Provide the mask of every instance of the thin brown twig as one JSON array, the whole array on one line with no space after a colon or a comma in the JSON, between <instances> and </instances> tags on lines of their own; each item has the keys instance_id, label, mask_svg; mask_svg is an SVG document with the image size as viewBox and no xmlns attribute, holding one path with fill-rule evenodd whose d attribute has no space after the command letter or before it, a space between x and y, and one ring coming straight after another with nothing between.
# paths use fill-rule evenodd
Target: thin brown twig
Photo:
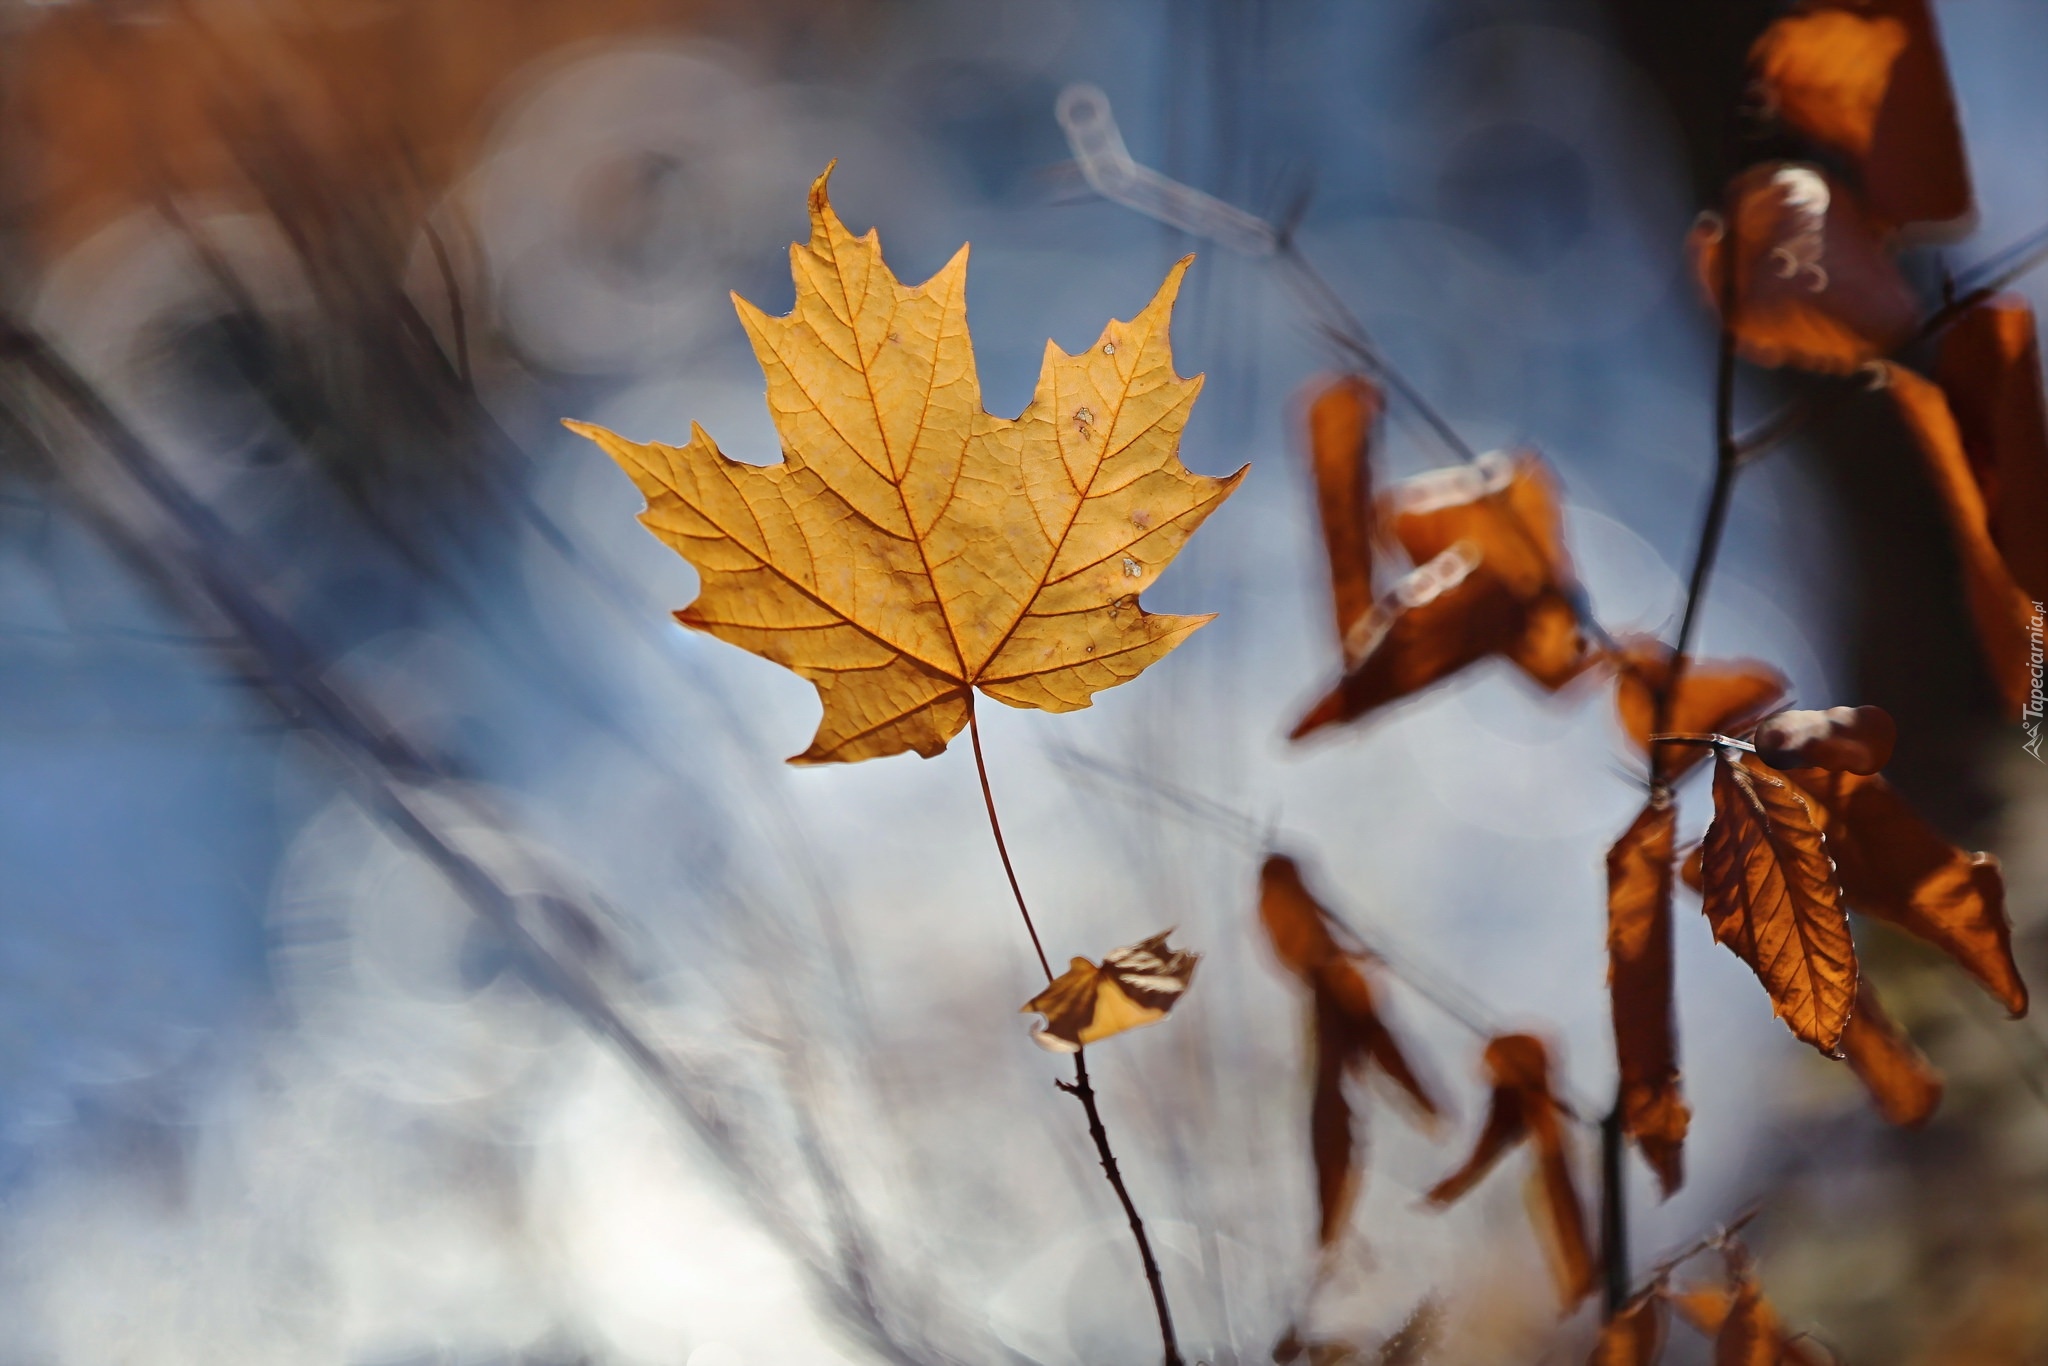
<instances>
[{"instance_id":1,"label":"thin brown twig","mask_svg":"<svg viewBox=\"0 0 2048 1366\"><path fill-rule=\"evenodd\" d=\"M1076 1098L1084 1109L1090 1134L1102 1168L1125 1213L1134 1238L1155 1307L1163 1348L1163 1366L1183 1366L1163 1279L1141 1217L1123 1179L1104 1124L1085 1061L1085 1050L1075 1049L1075 1081L1054 1081L1059 1090ZM968 693L968 712L970 740L989 824L1009 884L1048 984L1055 978L1023 894L1000 825L981 742L973 695Z\"/></svg>"}]
</instances>

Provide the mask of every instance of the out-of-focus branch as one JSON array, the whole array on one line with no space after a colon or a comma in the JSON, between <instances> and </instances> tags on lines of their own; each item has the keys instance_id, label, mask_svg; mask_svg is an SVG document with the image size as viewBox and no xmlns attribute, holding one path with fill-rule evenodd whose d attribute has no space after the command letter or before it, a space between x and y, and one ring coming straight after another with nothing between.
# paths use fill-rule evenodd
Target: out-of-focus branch
<instances>
[{"instance_id":1,"label":"out-of-focus branch","mask_svg":"<svg viewBox=\"0 0 2048 1366\"><path fill-rule=\"evenodd\" d=\"M825 1305L882 1359L905 1366L932 1366L950 1360L915 1334L887 1321L868 1291L865 1267L844 1264L851 1245L842 1236L839 1262L818 1247L749 1156L744 1134L720 1111L708 1080L638 1027L618 984L604 981L555 942L533 912L537 899L512 892L450 832L455 823L505 829L509 817L445 780L450 776L408 744L371 704L332 681L313 648L255 587L263 577L235 536L68 362L36 333L0 314L0 359L39 409L53 404L104 458L56 458L37 434L35 418L0 398L0 435L40 455L79 514L120 556L169 593L186 614L227 627L230 653L253 657L251 676L281 713L323 741L350 792L438 871L476 914L500 932L536 983L618 1050L729 1173L757 1218L799 1266ZM587 892L567 886L553 894L588 924L602 923ZM137 502L153 514L146 529L123 513ZM116 513L104 491L118 481L126 485Z\"/></svg>"}]
</instances>

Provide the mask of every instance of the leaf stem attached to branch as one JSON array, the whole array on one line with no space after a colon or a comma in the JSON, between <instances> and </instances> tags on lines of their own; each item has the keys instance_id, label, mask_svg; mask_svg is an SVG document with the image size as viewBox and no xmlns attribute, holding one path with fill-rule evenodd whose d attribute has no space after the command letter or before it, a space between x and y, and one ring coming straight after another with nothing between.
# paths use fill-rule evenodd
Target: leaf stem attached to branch
<instances>
[{"instance_id":1,"label":"leaf stem attached to branch","mask_svg":"<svg viewBox=\"0 0 2048 1366\"><path fill-rule=\"evenodd\" d=\"M1681 682L1709 580L1726 527L1734 486L1743 462L1734 422L1734 392L1737 350L1734 314L1738 303L1732 215L1725 215L1720 288L1720 327L1717 349L1714 419L1716 460L1715 471L1688 581L1687 598L1668 669L1654 697L1652 737L1669 738L1672 706ZM1618 1085L1615 1103L1602 1127L1602 1225L1605 1317L1611 1318L1623 1311L1632 1296L1627 1249L1627 1218L1622 1095ZM1649 744L1649 790L1653 801L1670 797L1661 747L1655 738Z\"/></svg>"},{"instance_id":2,"label":"leaf stem attached to branch","mask_svg":"<svg viewBox=\"0 0 2048 1366\"><path fill-rule=\"evenodd\" d=\"M1085 1061L1085 1050L1075 1050L1075 1081L1055 1081L1056 1087L1081 1103L1101 1166L1126 1215L1136 1243L1157 1314L1164 1354L1164 1366L1185 1366L1178 1347L1163 1278L1140 1215L1122 1177L1102 1119ZM990 828L1011 889L1048 984L1055 978L1023 894L1000 826L979 734L978 722L971 692L968 699L970 740Z\"/></svg>"}]
</instances>

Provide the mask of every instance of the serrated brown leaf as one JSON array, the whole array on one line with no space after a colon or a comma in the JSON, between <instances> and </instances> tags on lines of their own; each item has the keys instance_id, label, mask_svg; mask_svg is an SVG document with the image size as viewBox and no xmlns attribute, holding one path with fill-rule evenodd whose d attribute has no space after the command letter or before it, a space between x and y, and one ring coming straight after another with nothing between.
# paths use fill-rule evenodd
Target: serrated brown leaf
<instances>
[{"instance_id":1,"label":"serrated brown leaf","mask_svg":"<svg viewBox=\"0 0 2048 1366\"><path fill-rule=\"evenodd\" d=\"M1347 374L1320 382L1307 408L1309 448L1325 549L1329 566L1338 640L1345 641L1353 627L1374 607L1373 508L1370 456L1373 434L1385 407L1380 390L1364 376ZM1357 661L1346 658L1347 668Z\"/></svg>"},{"instance_id":2,"label":"serrated brown leaf","mask_svg":"<svg viewBox=\"0 0 2048 1366\"><path fill-rule=\"evenodd\" d=\"M1770 996L1774 1011L1795 1033L1825 1054L1834 1055L1854 1004L1858 968L1834 866L1821 830L1821 817L1803 791L1786 777L1723 752L1718 758L1714 782L1715 817L1703 843L1704 908L1716 937L1752 968Z\"/></svg>"},{"instance_id":3,"label":"serrated brown leaf","mask_svg":"<svg viewBox=\"0 0 2048 1366\"><path fill-rule=\"evenodd\" d=\"M1441 1110L1384 1021L1358 957L1338 944L1329 912L1309 893L1294 859L1273 854L1261 870L1260 919L1280 964L1311 990L1315 1081L1311 1104L1311 1145L1318 1185L1320 1246L1332 1247L1347 1225L1362 1175L1355 1113L1346 1091L1347 1078L1362 1077L1375 1062L1426 1116L1437 1116Z\"/></svg>"},{"instance_id":4,"label":"serrated brown leaf","mask_svg":"<svg viewBox=\"0 0 2048 1366\"><path fill-rule=\"evenodd\" d=\"M1845 158L1854 166L1874 216L1891 224L1948 223L1968 216L1972 206L1970 180L1955 104L1935 27L1926 0L1834 0L1807 4L1771 25L1751 49L1751 70L1769 106L1787 125Z\"/></svg>"},{"instance_id":5,"label":"serrated brown leaf","mask_svg":"<svg viewBox=\"0 0 2048 1366\"><path fill-rule=\"evenodd\" d=\"M1636 1297L1604 1323L1586 1366L1653 1366L1659 1358L1666 1334L1668 1314L1663 1295L1656 1289Z\"/></svg>"},{"instance_id":6,"label":"serrated brown leaf","mask_svg":"<svg viewBox=\"0 0 2048 1366\"><path fill-rule=\"evenodd\" d=\"M908 751L934 756L967 724L974 689L1009 705L1064 712L1088 706L1095 692L1135 677L1209 619L1147 614L1137 599L1243 477L1201 478L1181 466L1177 443L1201 383L1174 374L1168 333L1171 307L1188 262L1176 265L1151 303L1131 322L1111 322L1093 346L1071 357L1048 342L1034 399L1014 422L984 412L965 311L966 248L921 287L903 287L885 267L875 233L855 238L830 209L823 175L810 192L811 241L791 249L797 303L778 319L734 298L768 382L769 402L784 448L781 462L756 466L729 460L699 427L683 448L633 442L588 424L568 423L618 460L649 502L641 522L699 569L702 592L677 619L790 668L818 687L824 714L801 763L853 761Z\"/></svg>"},{"instance_id":7,"label":"serrated brown leaf","mask_svg":"<svg viewBox=\"0 0 2048 1366\"><path fill-rule=\"evenodd\" d=\"M1683 1144L1691 1116L1680 1089L1673 996L1672 889L1676 807L1653 803L1645 807L1607 856L1609 982L1623 1130L1634 1139L1657 1175L1666 1198L1683 1184Z\"/></svg>"},{"instance_id":8,"label":"serrated brown leaf","mask_svg":"<svg viewBox=\"0 0 2048 1366\"><path fill-rule=\"evenodd\" d=\"M2026 712L2032 682L2029 632L2034 618L2032 601L2017 582L1991 535L1988 510L1965 449L1959 427L1941 388L1917 374L1896 364L1885 367L1889 389L1924 458L1927 471L1947 517L1961 569L1966 598L1988 669L2010 715L2017 717Z\"/></svg>"},{"instance_id":9,"label":"serrated brown leaf","mask_svg":"<svg viewBox=\"0 0 2048 1366\"><path fill-rule=\"evenodd\" d=\"M1925 822L1883 777L1803 769L1786 775L1808 795L1823 816L1826 837L1848 905L1860 913L1890 923L1941 950L1977 979L2014 1017L2026 1014L2029 993L2013 959L2002 872L1997 858L1987 853L1966 851L1953 845Z\"/></svg>"},{"instance_id":10,"label":"serrated brown leaf","mask_svg":"<svg viewBox=\"0 0 2048 1366\"><path fill-rule=\"evenodd\" d=\"M1948 399L1973 476L1985 504L1988 532L2018 586L2034 601L2048 600L2048 403L2044 403L2042 373L2033 310L2022 297L2006 293L1966 311L1944 334L1934 375Z\"/></svg>"},{"instance_id":11,"label":"serrated brown leaf","mask_svg":"<svg viewBox=\"0 0 2048 1366\"><path fill-rule=\"evenodd\" d=\"M1111 951L1099 966L1080 956L1072 959L1069 968L1021 1008L1021 1013L1039 1013L1045 1018L1033 1031L1033 1037L1050 1051L1068 1052L1164 1018L1186 993L1201 955L1167 946L1170 930L1133 945Z\"/></svg>"},{"instance_id":12,"label":"serrated brown leaf","mask_svg":"<svg viewBox=\"0 0 2048 1366\"><path fill-rule=\"evenodd\" d=\"M1561 492L1554 473L1535 451L1489 452L1470 464L1431 471L1393 485L1380 498L1380 515L1415 564L1422 564L1464 542L1476 548L1479 560L1523 608L1519 629L1500 650L1541 686L1554 691L1586 669L1594 660L1580 629L1576 604L1581 595L1564 534Z\"/></svg>"},{"instance_id":13,"label":"serrated brown leaf","mask_svg":"<svg viewBox=\"0 0 2048 1366\"><path fill-rule=\"evenodd\" d=\"M1527 1139L1535 1153L1542 1216L1536 1222L1539 1238L1549 1253L1564 1309L1570 1310L1594 1290L1595 1265L1573 1176L1564 1109L1553 1096L1548 1051L1540 1039L1524 1033L1493 1037L1485 1049L1484 1064L1492 1089L1487 1117L1467 1162L1428 1191L1426 1200L1440 1206L1452 1203L1475 1186L1511 1148Z\"/></svg>"},{"instance_id":14,"label":"serrated brown leaf","mask_svg":"<svg viewBox=\"0 0 2048 1366\"><path fill-rule=\"evenodd\" d=\"M1791 366L1824 373L1847 374L1899 347L1913 332L1918 322L1917 303L1886 249L1875 224L1852 193L1809 164L1778 162L1756 166L1737 177L1728 188L1728 222L1702 221L1687 242L1706 300L1719 312L1723 296L1723 259L1734 256L1734 335L1742 356L1761 366Z\"/></svg>"},{"instance_id":15,"label":"serrated brown leaf","mask_svg":"<svg viewBox=\"0 0 2048 1366\"><path fill-rule=\"evenodd\" d=\"M1896 724L1887 712L1875 706L1783 711L1765 718L1757 727L1752 738L1759 760L1779 770L1815 767L1867 775L1876 773L1889 762L1896 740Z\"/></svg>"},{"instance_id":16,"label":"serrated brown leaf","mask_svg":"<svg viewBox=\"0 0 2048 1366\"><path fill-rule=\"evenodd\" d=\"M1666 733L1739 735L1752 727L1784 697L1790 683L1775 668L1754 659L1704 660L1688 657L1670 706ZM1618 641L1616 703L1622 729L1639 753L1648 754L1655 717L1655 693L1669 678L1672 654L1670 647L1650 636L1629 635ZM1660 761L1665 779L1674 781L1708 756L1705 747L1671 742L1659 742Z\"/></svg>"},{"instance_id":17,"label":"serrated brown leaf","mask_svg":"<svg viewBox=\"0 0 2048 1366\"><path fill-rule=\"evenodd\" d=\"M1866 1088L1880 1114L1893 1125L1916 1127L1926 1122L1939 1105L1944 1090L1943 1077L1883 1009L1872 985L1866 977L1859 983L1857 1003L1840 1042L1844 1058Z\"/></svg>"}]
</instances>

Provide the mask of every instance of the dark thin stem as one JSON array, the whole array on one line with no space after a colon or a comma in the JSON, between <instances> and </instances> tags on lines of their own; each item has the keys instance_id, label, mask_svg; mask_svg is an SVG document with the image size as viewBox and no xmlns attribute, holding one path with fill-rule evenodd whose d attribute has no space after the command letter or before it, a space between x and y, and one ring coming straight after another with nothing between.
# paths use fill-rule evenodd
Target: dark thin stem
<instances>
[{"instance_id":1,"label":"dark thin stem","mask_svg":"<svg viewBox=\"0 0 2048 1366\"><path fill-rule=\"evenodd\" d=\"M1477 460L1477 453L1460 437L1450 423L1421 392L1374 344L1361 322L1290 237L1279 246L1276 255L1287 271L1298 298L1317 319L1326 336L1399 396L1414 410L1445 448L1466 464Z\"/></svg>"},{"instance_id":2,"label":"dark thin stem","mask_svg":"<svg viewBox=\"0 0 2048 1366\"><path fill-rule=\"evenodd\" d=\"M464 305L449 253L441 236L429 219L422 218L421 225L432 252L448 303L457 374L463 389L467 392L473 388Z\"/></svg>"},{"instance_id":3,"label":"dark thin stem","mask_svg":"<svg viewBox=\"0 0 2048 1366\"><path fill-rule=\"evenodd\" d=\"M1623 1110L1618 1094L1616 1103L1601 1122L1601 1175L1603 1194L1601 1210L1601 1233L1604 1317L1610 1319L1623 1311L1630 1299L1630 1274L1627 1250L1627 1213L1625 1204Z\"/></svg>"},{"instance_id":4,"label":"dark thin stem","mask_svg":"<svg viewBox=\"0 0 2048 1366\"><path fill-rule=\"evenodd\" d=\"M1082 1050L1075 1050L1075 1082L1054 1082L1060 1090L1075 1097L1084 1108L1090 1133L1103 1170L1126 1215L1138 1249L1159 1322L1165 1366L1184 1366L1178 1347L1163 1279L1140 1215L1123 1180L1098 1107ZM990 827L1013 895L1048 983L1054 976L1017 878L999 822L978 729L971 693L968 700L971 744Z\"/></svg>"},{"instance_id":5,"label":"dark thin stem","mask_svg":"<svg viewBox=\"0 0 2048 1366\"><path fill-rule=\"evenodd\" d=\"M1733 489L1743 461L1734 428L1734 390L1737 352L1733 319L1737 303L1731 242L1725 246L1721 285L1721 329L1718 337L1714 417L1716 459L1715 472L1688 582L1687 598L1668 668L1654 698L1652 736L1669 733L1672 702L1679 687L1709 581L1727 523ZM1615 1104L1602 1126L1602 1217L1605 1316L1611 1318L1625 1309L1630 1297L1624 1152L1623 1098L1618 1086ZM1650 741L1648 787L1652 802L1669 799L1662 745Z\"/></svg>"},{"instance_id":6,"label":"dark thin stem","mask_svg":"<svg viewBox=\"0 0 2048 1366\"><path fill-rule=\"evenodd\" d=\"M1072 1083L1055 1082L1060 1089L1074 1096L1083 1106L1092 1138L1102 1167L1123 1208L1139 1250L1145 1274L1152 1294L1164 1348L1164 1366L1184 1366L1178 1347L1162 1276L1152 1250L1141 1218L1122 1178L1102 1120L1086 1066L1084 1052L1078 1049L1075 1054L1076 1081Z\"/></svg>"}]
</instances>

